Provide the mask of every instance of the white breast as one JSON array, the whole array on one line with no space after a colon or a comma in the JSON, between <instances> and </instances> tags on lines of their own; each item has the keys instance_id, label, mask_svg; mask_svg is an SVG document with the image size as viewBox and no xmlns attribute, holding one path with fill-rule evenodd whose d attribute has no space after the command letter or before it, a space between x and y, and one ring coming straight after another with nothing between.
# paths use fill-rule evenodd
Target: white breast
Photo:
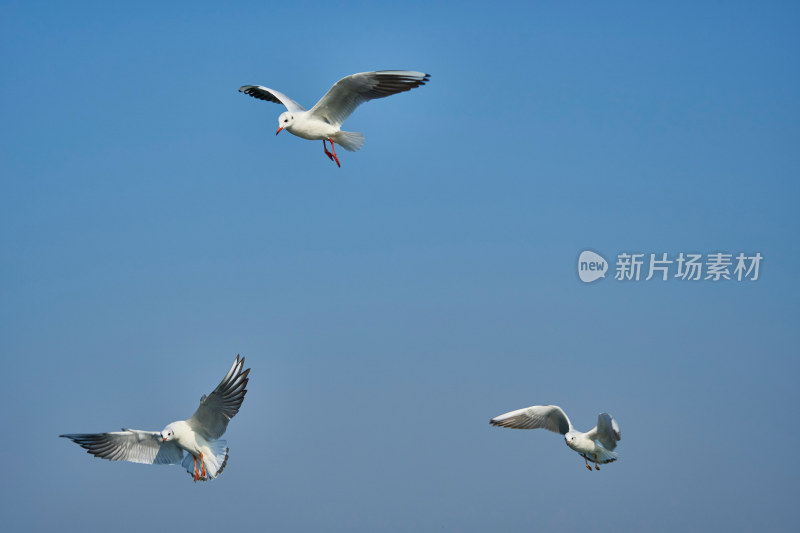
<instances>
[{"instance_id":1,"label":"white breast","mask_svg":"<svg viewBox=\"0 0 800 533\"><path fill-rule=\"evenodd\" d=\"M313 140L320 140L327 139L339 131L339 127L327 123L321 120L309 118L303 114L295 117L294 121L286 128L290 133L303 138Z\"/></svg>"}]
</instances>

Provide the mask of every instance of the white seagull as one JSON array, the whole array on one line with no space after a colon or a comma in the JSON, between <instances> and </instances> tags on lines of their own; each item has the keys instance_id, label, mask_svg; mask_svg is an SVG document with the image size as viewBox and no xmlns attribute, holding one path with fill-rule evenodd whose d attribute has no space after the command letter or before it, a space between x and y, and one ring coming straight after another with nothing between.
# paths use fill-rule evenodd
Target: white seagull
<instances>
[{"instance_id":1,"label":"white seagull","mask_svg":"<svg viewBox=\"0 0 800 533\"><path fill-rule=\"evenodd\" d=\"M279 116L279 126L276 135L284 129L297 136L312 140L323 140L324 153L340 167L339 160L335 152L334 141L349 151L357 151L362 147L364 140L363 134L356 132L348 132L339 130L342 124L360 104L374 99L381 98L416 88L428 82L431 75L415 71L387 70L381 71L357 73L341 79L308 111L296 102L280 92L260 85L250 85L242 86L239 91L259 99L282 104L288 109ZM327 149L326 140L331 142L331 153Z\"/></svg>"},{"instance_id":2,"label":"white seagull","mask_svg":"<svg viewBox=\"0 0 800 533\"><path fill-rule=\"evenodd\" d=\"M67 434L59 436L69 438L95 456L109 460L151 464L179 464L193 476L195 482L199 480L206 481L217 477L226 466L229 451L226 441L219 439L224 433L231 418L237 414L244 398L250 369L243 371L244 359L238 356L224 378L211 394L202 396L197 410L188 420L172 422L160 432L135 430L123 428L121 432L86 434ZM198 459L200 463L200 473L197 466ZM184 451L188 452L184 458Z\"/></svg>"},{"instance_id":3,"label":"white seagull","mask_svg":"<svg viewBox=\"0 0 800 533\"><path fill-rule=\"evenodd\" d=\"M537 405L517 410L500 415L490 420L491 425L521 429L530 429L543 428L564 435L566 443L571 449L582 455L586 462L586 467L591 471L588 461L594 461L595 469L599 470L599 464L605 464L617 460L618 454L613 452L621 436L619 427L616 421L607 413L599 413L596 427L585 433L575 430L566 414L560 407L553 405Z\"/></svg>"}]
</instances>

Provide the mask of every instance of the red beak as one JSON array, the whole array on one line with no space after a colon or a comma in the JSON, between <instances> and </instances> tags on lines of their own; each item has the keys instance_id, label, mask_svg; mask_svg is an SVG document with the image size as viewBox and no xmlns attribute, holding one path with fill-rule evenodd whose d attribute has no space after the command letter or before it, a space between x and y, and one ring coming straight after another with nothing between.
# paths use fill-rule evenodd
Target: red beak
<instances>
[{"instance_id":1,"label":"red beak","mask_svg":"<svg viewBox=\"0 0 800 533\"><path fill-rule=\"evenodd\" d=\"M163 442L167 442L167 439L165 438L163 438Z\"/></svg>"},{"instance_id":2,"label":"red beak","mask_svg":"<svg viewBox=\"0 0 800 533\"><path fill-rule=\"evenodd\" d=\"M284 128L283 127L279 127L276 133L276 137Z\"/></svg>"}]
</instances>

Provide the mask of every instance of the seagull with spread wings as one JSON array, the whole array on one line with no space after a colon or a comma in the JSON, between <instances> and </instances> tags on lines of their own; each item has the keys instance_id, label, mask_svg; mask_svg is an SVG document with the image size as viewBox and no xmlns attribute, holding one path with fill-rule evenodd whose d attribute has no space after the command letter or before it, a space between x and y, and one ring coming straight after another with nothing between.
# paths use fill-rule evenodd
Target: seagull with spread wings
<instances>
[{"instance_id":1,"label":"seagull with spread wings","mask_svg":"<svg viewBox=\"0 0 800 533\"><path fill-rule=\"evenodd\" d=\"M245 396L250 369L243 370L244 358L237 355L236 360L224 378L211 394L202 396L196 412L188 420L172 422L160 432L125 429L119 432L87 434L67 434L59 436L70 439L95 456L109 460L151 464L179 464L191 474L195 482L199 480L206 481L217 477L227 465L228 450L226 440L220 440L226 429L229 421L237 414ZM201 468L198 473L198 460Z\"/></svg>"},{"instance_id":2,"label":"seagull with spread wings","mask_svg":"<svg viewBox=\"0 0 800 533\"><path fill-rule=\"evenodd\" d=\"M537 405L517 410L500 415L490 420L492 425L510 428L523 429L530 429L543 428L564 435L567 446L584 457L587 468L591 471L592 467L587 463L592 460L595 464L595 469L599 470L599 464L605 464L617 460L618 454L613 452L621 438L619 426L612 416L606 413L599 414L596 427L585 433L575 430L566 414L560 407L553 405Z\"/></svg>"},{"instance_id":3,"label":"seagull with spread wings","mask_svg":"<svg viewBox=\"0 0 800 533\"><path fill-rule=\"evenodd\" d=\"M407 91L425 84L430 79L430 75L418 71L387 70L382 71L357 73L341 79L308 111L295 101L278 91L259 85L250 85L242 86L239 91L259 99L284 105L288 110L279 116L279 126L276 135L285 129L296 136L311 140L323 140L324 153L340 167L340 162L335 152L334 141L349 151L358 151L364 143L364 137L362 133L341 131L340 128L343 123L358 106L367 101ZM327 148L326 141L331 142L331 153Z\"/></svg>"}]
</instances>

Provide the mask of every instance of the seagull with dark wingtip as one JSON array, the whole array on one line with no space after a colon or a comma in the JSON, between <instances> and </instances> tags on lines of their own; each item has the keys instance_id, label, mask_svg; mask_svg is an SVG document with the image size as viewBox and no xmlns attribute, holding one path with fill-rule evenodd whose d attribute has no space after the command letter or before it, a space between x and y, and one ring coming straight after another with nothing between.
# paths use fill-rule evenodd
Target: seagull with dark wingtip
<instances>
[{"instance_id":1,"label":"seagull with dark wingtip","mask_svg":"<svg viewBox=\"0 0 800 533\"><path fill-rule=\"evenodd\" d=\"M613 451L621 437L620 429L616 421L608 413L600 413L597 424L593 429L585 433L575 430L566 414L560 407L553 405L536 405L526 408L517 410L500 415L490 420L492 425L510 428L523 429L530 429L543 428L563 435L567 446L581 455L585 459L586 467L591 471L588 461L594 461L596 470L600 469L598 465L612 462L617 460L618 454Z\"/></svg>"},{"instance_id":2,"label":"seagull with dark wingtip","mask_svg":"<svg viewBox=\"0 0 800 533\"><path fill-rule=\"evenodd\" d=\"M160 432L123 429L119 432L87 434L67 434L59 436L69 438L95 456L109 460L151 464L179 464L191 474L195 482L199 480L206 481L217 477L226 466L229 452L226 441L221 439L231 418L237 414L245 396L250 369L243 370L244 358L237 355L236 360L224 378L209 396L203 395L196 411L189 419L170 423Z\"/></svg>"},{"instance_id":3,"label":"seagull with dark wingtip","mask_svg":"<svg viewBox=\"0 0 800 533\"><path fill-rule=\"evenodd\" d=\"M349 151L358 151L365 141L362 133L341 131L341 125L359 105L370 100L381 98L407 91L425 84L431 75L416 71L388 70L381 71L357 73L341 79L308 111L295 101L278 91L259 85L250 85L242 86L239 91L258 99L283 104L288 110L279 116L279 126L276 135L285 129L296 136L311 140L323 140L324 153L339 166L341 166L333 143L337 143ZM327 148L326 141L331 142L331 152Z\"/></svg>"}]
</instances>

